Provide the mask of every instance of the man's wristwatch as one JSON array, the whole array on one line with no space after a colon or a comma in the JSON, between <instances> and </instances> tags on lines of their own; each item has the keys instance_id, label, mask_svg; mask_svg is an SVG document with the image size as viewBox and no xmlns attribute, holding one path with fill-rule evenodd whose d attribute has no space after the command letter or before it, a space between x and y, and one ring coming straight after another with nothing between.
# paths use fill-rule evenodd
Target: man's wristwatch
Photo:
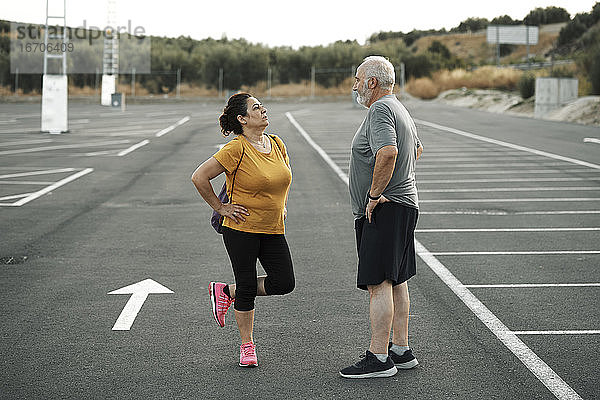
<instances>
[{"instance_id":1,"label":"man's wristwatch","mask_svg":"<svg viewBox=\"0 0 600 400\"><path fill-rule=\"evenodd\" d=\"M377 201L381 198L382 195L381 194L377 196L371 196L370 191L368 193L368 197L370 200Z\"/></svg>"}]
</instances>

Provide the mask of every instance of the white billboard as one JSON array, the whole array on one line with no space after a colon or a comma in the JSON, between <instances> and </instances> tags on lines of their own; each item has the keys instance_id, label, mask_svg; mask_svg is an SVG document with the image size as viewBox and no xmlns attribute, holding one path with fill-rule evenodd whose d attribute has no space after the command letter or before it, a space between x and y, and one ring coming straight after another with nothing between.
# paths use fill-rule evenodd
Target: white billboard
<instances>
[{"instance_id":1,"label":"white billboard","mask_svg":"<svg viewBox=\"0 0 600 400\"><path fill-rule=\"evenodd\" d=\"M524 26L496 25L491 25L487 27L487 43L499 44L538 45L539 29L537 26Z\"/></svg>"}]
</instances>

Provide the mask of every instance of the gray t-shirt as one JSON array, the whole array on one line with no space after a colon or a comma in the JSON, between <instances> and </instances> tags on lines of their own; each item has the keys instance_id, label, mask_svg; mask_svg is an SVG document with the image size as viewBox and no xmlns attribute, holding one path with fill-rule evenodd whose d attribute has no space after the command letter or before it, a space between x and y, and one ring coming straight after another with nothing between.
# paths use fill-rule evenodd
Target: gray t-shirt
<instances>
[{"instance_id":1,"label":"gray t-shirt","mask_svg":"<svg viewBox=\"0 0 600 400\"><path fill-rule=\"evenodd\" d=\"M389 183L383 192L384 196L391 201L400 203L406 206L418 209L418 198L415 179L415 165L417 149L420 143L414 121L406 109L394 95L385 95L372 104L365 118L355 134L352 144L349 173L349 187L353 214L357 219L365 215L365 210L372 181L376 154L384 146L393 145L397 146L398 153L393 174Z\"/></svg>"}]
</instances>

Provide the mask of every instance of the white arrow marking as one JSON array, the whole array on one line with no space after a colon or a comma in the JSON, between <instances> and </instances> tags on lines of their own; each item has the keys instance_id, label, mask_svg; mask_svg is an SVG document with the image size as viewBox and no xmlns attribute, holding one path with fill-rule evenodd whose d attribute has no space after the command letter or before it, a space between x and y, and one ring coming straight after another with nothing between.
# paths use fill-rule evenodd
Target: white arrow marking
<instances>
[{"instance_id":1,"label":"white arrow marking","mask_svg":"<svg viewBox=\"0 0 600 400\"><path fill-rule=\"evenodd\" d=\"M130 330L133 323L142 306L150 293L154 293L158 294L165 293L174 293L173 291L151 279L147 279L136 283L110 292L107 294L132 294L132 295L119 316L112 329L113 330Z\"/></svg>"}]
</instances>

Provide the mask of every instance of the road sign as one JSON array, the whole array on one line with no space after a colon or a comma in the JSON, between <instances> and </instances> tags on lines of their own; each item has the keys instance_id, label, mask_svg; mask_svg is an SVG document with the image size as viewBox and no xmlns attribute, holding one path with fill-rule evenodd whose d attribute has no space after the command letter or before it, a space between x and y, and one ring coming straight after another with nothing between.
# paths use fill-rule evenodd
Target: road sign
<instances>
[{"instance_id":1,"label":"road sign","mask_svg":"<svg viewBox=\"0 0 600 400\"><path fill-rule=\"evenodd\" d=\"M529 45L538 45L539 29L537 26L515 26L493 25L487 26L487 42L495 44L506 44Z\"/></svg>"}]
</instances>

